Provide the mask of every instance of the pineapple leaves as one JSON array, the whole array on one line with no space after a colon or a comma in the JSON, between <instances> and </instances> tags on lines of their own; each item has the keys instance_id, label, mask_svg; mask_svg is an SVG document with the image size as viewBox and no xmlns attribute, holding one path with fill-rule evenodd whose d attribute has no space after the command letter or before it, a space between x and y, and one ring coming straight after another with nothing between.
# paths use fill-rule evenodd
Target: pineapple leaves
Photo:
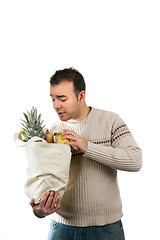
<instances>
[{"instance_id":1,"label":"pineapple leaves","mask_svg":"<svg viewBox=\"0 0 160 240\"><path fill-rule=\"evenodd\" d=\"M25 138L24 141L28 141L30 139L34 136L38 136L42 138L45 138L46 131L45 129L45 125L42 126L42 125L44 121L42 120L41 119L41 114L38 115L37 113L37 109L33 107L32 106L31 112L27 111L27 115L26 113L23 113L25 120L21 119L20 120L22 121L21 124L23 127L21 131L20 130L21 135Z\"/></svg>"},{"instance_id":2,"label":"pineapple leaves","mask_svg":"<svg viewBox=\"0 0 160 240\"><path fill-rule=\"evenodd\" d=\"M27 121L28 122L29 122L28 117L24 112L23 114L25 117Z\"/></svg>"},{"instance_id":3,"label":"pineapple leaves","mask_svg":"<svg viewBox=\"0 0 160 240\"><path fill-rule=\"evenodd\" d=\"M34 113L33 111L34 119L37 119L37 110L36 107ZM34 109L33 108L33 110L34 110Z\"/></svg>"}]
</instances>

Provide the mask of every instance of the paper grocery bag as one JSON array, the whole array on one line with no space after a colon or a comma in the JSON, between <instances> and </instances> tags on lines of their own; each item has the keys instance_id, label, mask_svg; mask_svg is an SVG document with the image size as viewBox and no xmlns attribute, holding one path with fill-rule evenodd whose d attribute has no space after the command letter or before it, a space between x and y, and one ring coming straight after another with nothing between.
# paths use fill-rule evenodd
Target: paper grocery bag
<instances>
[{"instance_id":1,"label":"paper grocery bag","mask_svg":"<svg viewBox=\"0 0 160 240\"><path fill-rule=\"evenodd\" d=\"M42 138L36 137L31 138L27 143L23 141L20 134L15 134L14 137L16 144L20 147L24 147L26 154L27 161L28 165L27 172L27 181L24 188L26 194L30 199L34 198L36 204L39 202L43 195L48 191L52 190L58 193L60 198L62 198L68 183L69 177L69 173L71 157L71 153L70 146L64 144L48 143Z\"/></svg>"}]
</instances>

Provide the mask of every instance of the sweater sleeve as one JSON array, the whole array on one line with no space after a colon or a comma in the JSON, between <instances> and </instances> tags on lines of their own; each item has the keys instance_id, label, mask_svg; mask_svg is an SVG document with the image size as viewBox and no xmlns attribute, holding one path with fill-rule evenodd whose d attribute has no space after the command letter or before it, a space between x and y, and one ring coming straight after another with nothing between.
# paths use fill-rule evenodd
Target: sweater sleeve
<instances>
[{"instance_id":1,"label":"sweater sleeve","mask_svg":"<svg viewBox=\"0 0 160 240\"><path fill-rule=\"evenodd\" d=\"M111 146L104 146L100 144L92 143L90 140L88 143L88 148L85 154L85 156L89 158L107 166L114 169L126 171L130 171L135 172L140 170L142 166L142 154L141 150L135 141L131 133L126 125L121 118L117 115L116 114L116 119L113 121L110 134L111 136Z\"/></svg>"}]
</instances>

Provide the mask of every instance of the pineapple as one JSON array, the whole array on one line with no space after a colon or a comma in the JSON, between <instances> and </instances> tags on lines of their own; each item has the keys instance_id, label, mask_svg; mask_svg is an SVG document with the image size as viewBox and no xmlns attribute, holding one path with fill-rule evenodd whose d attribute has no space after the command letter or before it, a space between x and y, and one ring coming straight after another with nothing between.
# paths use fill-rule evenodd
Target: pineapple
<instances>
[{"instance_id":1,"label":"pineapple","mask_svg":"<svg viewBox=\"0 0 160 240\"><path fill-rule=\"evenodd\" d=\"M21 118L22 123L21 123L23 127L21 131L20 132L23 137L24 137L24 141L27 141L31 139L32 137L37 136L41 138L49 141L49 142L53 142L53 135L47 130L45 129L45 125L43 125L44 120L41 120L41 114L37 115L37 109L33 107L32 106L31 112L27 111L27 115L26 113L23 113L25 118L25 120L22 120ZM52 137L50 136L52 135Z\"/></svg>"},{"instance_id":2,"label":"pineapple","mask_svg":"<svg viewBox=\"0 0 160 240\"><path fill-rule=\"evenodd\" d=\"M37 108L33 107L32 106L31 112L27 111L27 115L26 113L23 113L25 120L23 120L21 119L22 122L21 123L23 127L20 132L20 133L23 137L23 141L27 142L27 141L31 139L32 137L37 136L41 138L46 140L49 143L54 143L54 140L53 135L49 130L45 128L45 125L43 125L44 120L41 120L41 114L37 115ZM59 144L64 144L65 142L69 142L69 140L67 139L62 139L62 132L58 132L54 134L56 138L56 143Z\"/></svg>"}]
</instances>

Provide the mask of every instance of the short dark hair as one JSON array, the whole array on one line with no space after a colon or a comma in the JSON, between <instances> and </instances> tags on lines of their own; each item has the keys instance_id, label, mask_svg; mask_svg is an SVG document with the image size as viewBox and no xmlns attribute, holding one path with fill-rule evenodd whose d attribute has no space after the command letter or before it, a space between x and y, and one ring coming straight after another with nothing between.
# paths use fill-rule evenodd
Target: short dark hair
<instances>
[{"instance_id":1,"label":"short dark hair","mask_svg":"<svg viewBox=\"0 0 160 240\"><path fill-rule=\"evenodd\" d=\"M81 73L79 73L76 69L72 68L66 68L62 70L57 70L54 74L50 79L50 84L52 85L56 85L64 81L74 82L73 83L75 94L77 97L79 93L80 92L83 90L86 90L86 87L84 79Z\"/></svg>"}]
</instances>

